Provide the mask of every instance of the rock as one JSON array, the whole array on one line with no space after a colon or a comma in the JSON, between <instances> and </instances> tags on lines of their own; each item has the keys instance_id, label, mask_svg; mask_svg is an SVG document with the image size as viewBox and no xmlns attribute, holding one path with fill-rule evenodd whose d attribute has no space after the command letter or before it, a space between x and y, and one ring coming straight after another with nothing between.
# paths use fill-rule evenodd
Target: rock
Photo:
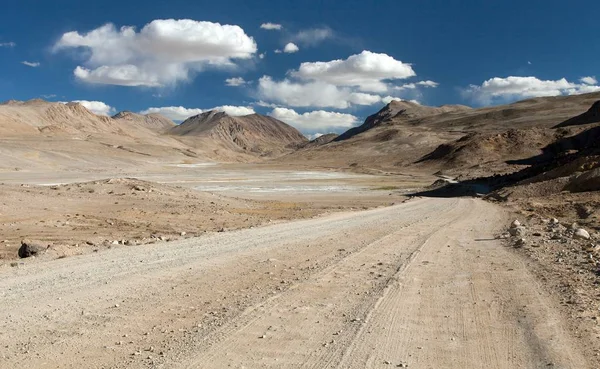
<instances>
[{"instance_id":1,"label":"rock","mask_svg":"<svg viewBox=\"0 0 600 369\"><path fill-rule=\"evenodd\" d=\"M514 220L511 224L510 228L517 228L521 226L521 224L519 220Z\"/></svg>"},{"instance_id":2,"label":"rock","mask_svg":"<svg viewBox=\"0 0 600 369\"><path fill-rule=\"evenodd\" d=\"M517 240L515 244L515 247L519 248L524 246L526 244L526 240L525 238L521 238Z\"/></svg>"},{"instance_id":3,"label":"rock","mask_svg":"<svg viewBox=\"0 0 600 369\"><path fill-rule=\"evenodd\" d=\"M575 230L579 229L579 228L578 224L574 222L574 223L571 224L570 229L575 231Z\"/></svg>"},{"instance_id":4,"label":"rock","mask_svg":"<svg viewBox=\"0 0 600 369\"><path fill-rule=\"evenodd\" d=\"M180 233L180 236L185 236L187 233L184 231Z\"/></svg>"},{"instance_id":5,"label":"rock","mask_svg":"<svg viewBox=\"0 0 600 369\"><path fill-rule=\"evenodd\" d=\"M511 228L509 230L509 234L514 237L520 237L524 235L526 230L525 227L521 226L517 226L519 227Z\"/></svg>"},{"instance_id":6,"label":"rock","mask_svg":"<svg viewBox=\"0 0 600 369\"><path fill-rule=\"evenodd\" d=\"M18 251L18 256L21 258L27 258L33 256L35 256L41 253L47 249L48 248L38 243L36 243L29 241L24 241L26 240L22 241L21 242L21 246Z\"/></svg>"},{"instance_id":7,"label":"rock","mask_svg":"<svg viewBox=\"0 0 600 369\"><path fill-rule=\"evenodd\" d=\"M549 223L552 225L556 225L559 224L559 220L556 218L551 218Z\"/></svg>"},{"instance_id":8,"label":"rock","mask_svg":"<svg viewBox=\"0 0 600 369\"><path fill-rule=\"evenodd\" d=\"M588 240L590 239L590 235L586 230L582 228L577 228L579 229L576 229L573 235L573 238L580 239Z\"/></svg>"}]
</instances>

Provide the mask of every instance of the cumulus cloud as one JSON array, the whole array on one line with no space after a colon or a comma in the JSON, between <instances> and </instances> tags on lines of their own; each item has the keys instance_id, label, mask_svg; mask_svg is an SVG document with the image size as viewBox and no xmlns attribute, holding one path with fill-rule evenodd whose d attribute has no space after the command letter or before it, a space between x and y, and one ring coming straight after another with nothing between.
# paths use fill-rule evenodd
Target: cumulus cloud
<instances>
[{"instance_id":1,"label":"cumulus cloud","mask_svg":"<svg viewBox=\"0 0 600 369\"><path fill-rule=\"evenodd\" d=\"M600 91L600 86L585 84L579 84L570 82L564 78L557 80L541 80L535 77L523 77L511 76L505 78L495 77L483 82L482 85L470 85L464 92L465 97L482 104L489 104L497 101L502 102L525 98L564 95L571 95L591 92Z\"/></svg>"},{"instance_id":2,"label":"cumulus cloud","mask_svg":"<svg viewBox=\"0 0 600 369\"><path fill-rule=\"evenodd\" d=\"M156 107L152 107L139 112L142 114L158 113L174 121L183 121L190 117L210 111L214 110L224 112L231 116L243 116L253 114L256 112L250 107L225 105L209 109L187 108L180 106Z\"/></svg>"},{"instance_id":3,"label":"cumulus cloud","mask_svg":"<svg viewBox=\"0 0 600 369\"><path fill-rule=\"evenodd\" d=\"M387 91L389 87L385 82L386 80L405 79L416 75L410 64L404 63L386 54L380 53L374 53L366 50L359 54L353 55L344 60L334 60L326 62L306 62L301 64L299 70L290 72L293 76L304 80L319 81L326 82L338 86L349 86L356 87L363 91L376 92L383 92Z\"/></svg>"},{"instance_id":4,"label":"cumulus cloud","mask_svg":"<svg viewBox=\"0 0 600 369\"><path fill-rule=\"evenodd\" d=\"M85 107L86 109L95 114L99 115L110 116L116 113L116 109L105 103L100 101L76 100L70 102L78 103ZM67 104L67 102L61 101L58 103Z\"/></svg>"},{"instance_id":5,"label":"cumulus cloud","mask_svg":"<svg viewBox=\"0 0 600 369\"><path fill-rule=\"evenodd\" d=\"M358 123L358 118L350 114L346 114L337 112L331 112L322 110L306 112L301 114L292 109L286 108L274 108L269 114L269 115L286 123L304 132L309 131L321 131L347 129L352 127Z\"/></svg>"},{"instance_id":6,"label":"cumulus cloud","mask_svg":"<svg viewBox=\"0 0 600 369\"><path fill-rule=\"evenodd\" d=\"M428 80L426 81L421 81L414 83L409 83L398 86L395 86L391 89L400 91L405 90L414 90L418 88L420 86L426 88L435 88L439 86L439 83L432 81Z\"/></svg>"},{"instance_id":7,"label":"cumulus cloud","mask_svg":"<svg viewBox=\"0 0 600 369\"><path fill-rule=\"evenodd\" d=\"M295 44L290 42L286 44L283 50L283 52L288 53L294 53L299 51L299 47Z\"/></svg>"},{"instance_id":8,"label":"cumulus cloud","mask_svg":"<svg viewBox=\"0 0 600 369\"><path fill-rule=\"evenodd\" d=\"M597 79L593 76L586 76L588 77L583 77L579 80L583 83L589 85L594 85L598 84L598 83Z\"/></svg>"},{"instance_id":9,"label":"cumulus cloud","mask_svg":"<svg viewBox=\"0 0 600 369\"><path fill-rule=\"evenodd\" d=\"M0 42L0 47L6 47L11 48L16 46L16 43L14 42L2 42L1 44Z\"/></svg>"},{"instance_id":10,"label":"cumulus cloud","mask_svg":"<svg viewBox=\"0 0 600 369\"><path fill-rule=\"evenodd\" d=\"M84 65L76 68L73 74L80 80L91 83L108 84L127 86L161 86L173 84L190 79L190 73L201 71L209 67L234 66L233 59L249 59L256 53L257 45L253 38L248 36L241 27L234 25L223 25L216 23L191 20L159 19L146 24L138 33L134 27L125 26L118 29L110 23L83 34L76 31L65 33L54 46L55 51L71 48L81 50L81 54L86 58Z\"/></svg>"},{"instance_id":11,"label":"cumulus cloud","mask_svg":"<svg viewBox=\"0 0 600 369\"><path fill-rule=\"evenodd\" d=\"M260 98L269 102L275 102L284 105L296 107L329 107L341 109L345 109L355 105L372 105L381 101L381 97L377 95L373 95L359 92L355 92L350 88L344 87L340 87L320 81L301 83L296 82L285 79L281 81L276 81L268 76L264 76L259 79L258 86L258 94Z\"/></svg>"},{"instance_id":12,"label":"cumulus cloud","mask_svg":"<svg viewBox=\"0 0 600 369\"><path fill-rule=\"evenodd\" d=\"M242 78L243 77L236 77L232 78L229 78L225 80L225 84L228 86L232 86L235 87L243 85L247 83L249 83Z\"/></svg>"},{"instance_id":13,"label":"cumulus cloud","mask_svg":"<svg viewBox=\"0 0 600 369\"><path fill-rule=\"evenodd\" d=\"M439 86L439 83L429 80L425 80L427 81L422 81L415 83L418 85L431 88L435 88Z\"/></svg>"},{"instance_id":14,"label":"cumulus cloud","mask_svg":"<svg viewBox=\"0 0 600 369\"><path fill-rule=\"evenodd\" d=\"M21 64L31 67L35 68L40 66L41 64L38 62L32 62L26 61L22 61Z\"/></svg>"},{"instance_id":15,"label":"cumulus cloud","mask_svg":"<svg viewBox=\"0 0 600 369\"><path fill-rule=\"evenodd\" d=\"M306 46L313 46L318 44L326 40L331 39L335 37L333 30L328 27L322 27L320 28L314 28L301 31L292 36L292 40Z\"/></svg>"},{"instance_id":16,"label":"cumulus cloud","mask_svg":"<svg viewBox=\"0 0 600 369\"><path fill-rule=\"evenodd\" d=\"M415 104L421 105L419 101L414 99L408 100L403 99L398 97L388 96L386 96L381 99L381 100L384 104L388 104L393 101L409 101Z\"/></svg>"},{"instance_id":17,"label":"cumulus cloud","mask_svg":"<svg viewBox=\"0 0 600 369\"><path fill-rule=\"evenodd\" d=\"M265 23L261 24L260 28L262 29L269 30L280 30L283 28L281 24L279 24L267 22L268 23Z\"/></svg>"}]
</instances>

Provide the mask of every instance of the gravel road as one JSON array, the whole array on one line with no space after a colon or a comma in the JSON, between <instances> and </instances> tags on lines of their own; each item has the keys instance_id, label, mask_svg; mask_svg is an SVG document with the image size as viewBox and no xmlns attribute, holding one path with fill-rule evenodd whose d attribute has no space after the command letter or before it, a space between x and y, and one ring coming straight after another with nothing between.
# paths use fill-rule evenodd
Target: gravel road
<instances>
[{"instance_id":1,"label":"gravel road","mask_svg":"<svg viewBox=\"0 0 600 369\"><path fill-rule=\"evenodd\" d=\"M493 237L510 222L502 209L478 199L414 199L399 205L360 212L350 212L232 232L216 233L188 240L131 247L56 260L27 260L22 266L0 268L0 368L386 368L407 366L411 368L589 368L577 341L568 332L553 299L545 293L522 260Z\"/></svg>"}]
</instances>

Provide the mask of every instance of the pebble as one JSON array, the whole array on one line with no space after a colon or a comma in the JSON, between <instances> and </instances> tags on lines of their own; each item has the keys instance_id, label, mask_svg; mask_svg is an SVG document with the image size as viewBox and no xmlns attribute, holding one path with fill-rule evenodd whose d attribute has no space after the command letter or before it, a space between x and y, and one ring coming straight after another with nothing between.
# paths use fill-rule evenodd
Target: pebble
<instances>
[{"instance_id":1,"label":"pebble","mask_svg":"<svg viewBox=\"0 0 600 369\"><path fill-rule=\"evenodd\" d=\"M582 228L577 228L579 229L576 229L573 235L573 238L580 239L590 240L590 235L586 230Z\"/></svg>"}]
</instances>

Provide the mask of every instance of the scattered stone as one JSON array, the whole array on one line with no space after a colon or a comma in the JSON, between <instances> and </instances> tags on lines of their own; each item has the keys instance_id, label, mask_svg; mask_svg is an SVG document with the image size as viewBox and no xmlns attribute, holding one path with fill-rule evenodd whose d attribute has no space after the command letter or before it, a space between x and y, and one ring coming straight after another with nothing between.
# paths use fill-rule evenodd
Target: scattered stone
<instances>
[{"instance_id":1,"label":"scattered stone","mask_svg":"<svg viewBox=\"0 0 600 369\"><path fill-rule=\"evenodd\" d=\"M514 237L522 237L525 233L526 230L525 227L521 226L516 226L518 227L510 228L509 230L509 234Z\"/></svg>"},{"instance_id":2,"label":"scattered stone","mask_svg":"<svg viewBox=\"0 0 600 369\"><path fill-rule=\"evenodd\" d=\"M526 240L525 238L521 238L517 240L515 244L515 247L522 247L526 244Z\"/></svg>"},{"instance_id":3,"label":"scattered stone","mask_svg":"<svg viewBox=\"0 0 600 369\"><path fill-rule=\"evenodd\" d=\"M23 240L22 242L21 240L21 246L18 251L18 256L21 258L27 258L33 256L35 256L41 253L48 248L42 245L41 244Z\"/></svg>"},{"instance_id":4,"label":"scattered stone","mask_svg":"<svg viewBox=\"0 0 600 369\"><path fill-rule=\"evenodd\" d=\"M516 228L521 226L521 224L519 220L514 220L511 224L510 228Z\"/></svg>"},{"instance_id":5,"label":"scattered stone","mask_svg":"<svg viewBox=\"0 0 600 369\"><path fill-rule=\"evenodd\" d=\"M573 238L580 239L588 240L590 239L590 235L586 230L582 228L577 228L579 229L576 229L573 235Z\"/></svg>"},{"instance_id":6,"label":"scattered stone","mask_svg":"<svg viewBox=\"0 0 600 369\"><path fill-rule=\"evenodd\" d=\"M187 233L184 231L180 233L180 236L185 236Z\"/></svg>"},{"instance_id":7,"label":"scattered stone","mask_svg":"<svg viewBox=\"0 0 600 369\"><path fill-rule=\"evenodd\" d=\"M551 220L550 218L550 223L551 225L555 225L559 224L559 220L556 218L552 218Z\"/></svg>"}]
</instances>

